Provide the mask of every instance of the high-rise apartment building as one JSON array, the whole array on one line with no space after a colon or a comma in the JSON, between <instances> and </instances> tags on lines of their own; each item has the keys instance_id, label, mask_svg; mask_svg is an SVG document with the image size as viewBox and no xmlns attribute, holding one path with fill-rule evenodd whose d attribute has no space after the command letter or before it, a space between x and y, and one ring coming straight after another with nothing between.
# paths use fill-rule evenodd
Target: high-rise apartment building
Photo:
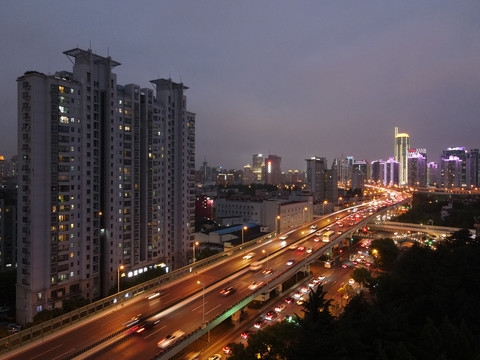
<instances>
[{"instance_id":1,"label":"high-rise apartment building","mask_svg":"<svg viewBox=\"0 0 480 360\"><path fill-rule=\"evenodd\" d=\"M185 85L165 79L151 80L154 90L132 84L120 86L112 69L120 64L110 58L77 48L64 52L73 62L73 72L64 71L51 75L30 71L18 78L18 151L19 157L17 313L17 321L23 323L31 321L37 312L62 306L63 299L74 297L94 299L104 296L117 285L117 270L122 265L127 276L147 270L162 262L174 269L186 263L186 256L194 240L195 115L187 111Z\"/></svg>"},{"instance_id":2,"label":"high-rise apartment building","mask_svg":"<svg viewBox=\"0 0 480 360\"><path fill-rule=\"evenodd\" d=\"M392 186L400 184L399 183L400 165L394 158L390 158L386 161L381 162L383 185L388 186Z\"/></svg>"},{"instance_id":3,"label":"high-rise apartment building","mask_svg":"<svg viewBox=\"0 0 480 360\"><path fill-rule=\"evenodd\" d=\"M410 141L408 133L398 133L398 127L395 127L395 134L394 155L395 161L399 163L399 185L407 185L408 181L408 152L410 148Z\"/></svg>"}]
</instances>

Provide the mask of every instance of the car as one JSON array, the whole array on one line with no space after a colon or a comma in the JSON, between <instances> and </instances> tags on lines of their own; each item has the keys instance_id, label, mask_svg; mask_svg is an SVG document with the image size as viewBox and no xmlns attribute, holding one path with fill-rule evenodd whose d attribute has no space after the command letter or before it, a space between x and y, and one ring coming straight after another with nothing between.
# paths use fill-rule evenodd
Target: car
<instances>
[{"instance_id":1,"label":"car","mask_svg":"<svg viewBox=\"0 0 480 360\"><path fill-rule=\"evenodd\" d=\"M254 327L258 329L259 329L264 326L267 322L265 319L262 319L260 320L255 323L254 322Z\"/></svg>"},{"instance_id":2,"label":"car","mask_svg":"<svg viewBox=\"0 0 480 360\"><path fill-rule=\"evenodd\" d=\"M316 229L317 227L317 225L311 225L310 228L312 229Z\"/></svg>"},{"instance_id":3,"label":"car","mask_svg":"<svg viewBox=\"0 0 480 360\"><path fill-rule=\"evenodd\" d=\"M247 260L252 258L255 254L256 253L251 252L249 253L244 256L243 255L243 259Z\"/></svg>"},{"instance_id":4,"label":"car","mask_svg":"<svg viewBox=\"0 0 480 360\"><path fill-rule=\"evenodd\" d=\"M301 290L302 293L304 293L308 292L308 288L306 287L302 287Z\"/></svg>"},{"instance_id":5,"label":"car","mask_svg":"<svg viewBox=\"0 0 480 360\"><path fill-rule=\"evenodd\" d=\"M316 285L317 284L321 281L320 280L316 278L313 278L312 281L312 283Z\"/></svg>"},{"instance_id":6,"label":"car","mask_svg":"<svg viewBox=\"0 0 480 360\"><path fill-rule=\"evenodd\" d=\"M281 304L279 306L278 304L275 308L276 313L277 312L281 312L282 311L285 309L285 305Z\"/></svg>"},{"instance_id":7,"label":"car","mask_svg":"<svg viewBox=\"0 0 480 360\"><path fill-rule=\"evenodd\" d=\"M208 360L220 360L222 358L220 354L216 354L212 355L209 358L208 356Z\"/></svg>"},{"instance_id":8,"label":"car","mask_svg":"<svg viewBox=\"0 0 480 360\"><path fill-rule=\"evenodd\" d=\"M308 285L310 288L314 288L316 286L316 282L315 284L313 281L308 284Z\"/></svg>"},{"instance_id":9,"label":"car","mask_svg":"<svg viewBox=\"0 0 480 360\"><path fill-rule=\"evenodd\" d=\"M270 321L275 319L278 315L275 311L270 311L266 313L265 318L265 319Z\"/></svg>"},{"instance_id":10,"label":"car","mask_svg":"<svg viewBox=\"0 0 480 360\"><path fill-rule=\"evenodd\" d=\"M128 328L132 327L140 322L140 320L141 314L137 314L139 315L133 317L123 324L126 327L124 328Z\"/></svg>"},{"instance_id":11,"label":"car","mask_svg":"<svg viewBox=\"0 0 480 360\"><path fill-rule=\"evenodd\" d=\"M338 231L337 234L340 235L343 233L340 231Z\"/></svg>"},{"instance_id":12,"label":"car","mask_svg":"<svg viewBox=\"0 0 480 360\"><path fill-rule=\"evenodd\" d=\"M297 305L303 305L304 301L304 299L298 299L296 302Z\"/></svg>"},{"instance_id":13,"label":"car","mask_svg":"<svg viewBox=\"0 0 480 360\"><path fill-rule=\"evenodd\" d=\"M308 247L306 251L308 254L312 253L313 249L310 247Z\"/></svg>"},{"instance_id":14,"label":"car","mask_svg":"<svg viewBox=\"0 0 480 360\"><path fill-rule=\"evenodd\" d=\"M304 251L305 249L305 247L303 246L298 246L297 249L297 251Z\"/></svg>"},{"instance_id":15,"label":"car","mask_svg":"<svg viewBox=\"0 0 480 360\"><path fill-rule=\"evenodd\" d=\"M320 275L320 277L319 275L317 279L320 281L322 281L326 278L325 277L324 275Z\"/></svg>"},{"instance_id":16,"label":"car","mask_svg":"<svg viewBox=\"0 0 480 360\"><path fill-rule=\"evenodd\" d=\"M154 298L160 297L161 294L160 291L157 291L153 293L149 296L146 298L149 300L156 299Z\"/></svg>"},{"instance_id":17,"label":"car","mask_svg":"<svg viewBox=\"0 0 480 360\"><path fill-rule=\"evenodd\" d=\"M152 328L160 322L160 319L156 320L146 320L139 323L138 327L135 328L135 333L140 334L151 329Z\"/></svg>"},{"instance_id":18,"label":"car","mask_svg":"<svg viewBox=\"0 0 480 360\"><path fill-rule=\"evenodd\" d=\"M300 292L296 292L295 294L294 292L293 298L298 299L302 296L302 293Z\"/></svg>"},{"instance_id":19,"label":"car","mask_svg":"<svg viewBox=\"0 0 480 360\"><path fill-rule=\"evenodd\" d=\"M231 295L234 291L235 293L235 288L231 287L227 287L220 291L220 293L222 296L226 296Z\"/></svg>"},{"instance_id":20,"label":"car","mask_svg":"<svg viewBox=\"0 0 480 360\"><path fill-rule=\"evenodd\" d=\"M346 264L342 264L342 268L346 269L347 267L348 269L348 265Z\"/></svg>"},{"instance_id":21,"label":"car","mask_svg":"<svg viewBox=\"0 0 480 360\"><path fill-rule=\"evenodd\" d=\"M230 354L232 350L231 349L229 346L224 346L223 349L222 349L225 354Z\"/></svg>"},{"instance_id":22,"label":"car","mask_svg":"<svg viewBox=\"0 0 480 360\"><path fill-rule=\"evenodd\" d=\"M291 259L286 262L286 266L290 266L294 264L295 262L295 260Z\"/></svg>"},{"instance_id":23,"label":"car","mask_svg":"<svg viewBox=\"0 0 480 360\"><path fill-rule=\"evenodd\" d=\"M242 338L244 339L248 339L248 338L254 331L250 329L248 329L244 331L241 335Z\"/></svg>"},{"instance_id":24,"label":"car","mask_svg":"<svg viewBox=\"0 0 480 360\"><path fill-rule=\"evenodd\" d=\"M319 242L320 241L319 237L316 237L312 240L315 242Z\"/></svg>"},{"instance_id":25,"label":"car","mask_svg":"<svg viewBox=\"0 0 480 360\"><path fill-rule=\"evenodd\" d=\"M294 244L293 244L289 246L289 249L292 250L296 250L297 248L298 247Z\"/></svg>"},{"instance_id":26,"label":"car","mask_svg":"<svg viewBox=\"0 0 480 360\"><path fill-rule=\"evenodd\" d=\"M252 282L248 288L250 290L254 290L261 286L262 284L263 286L263 282L259 281L260 282L253 281L255 282Z\"/></svg>"},{"instance_id":27,"label":"car","mask_svg":"<svg viewBox=\"0 0 480 360\"><path fill-rule=\"evenodd\" d=\"M283 301L288 304L289 304L293 303L294 299L292 297L288 297Z\"/></svg>"},{"instance_id":28,"label":"car","mask_svg":"<svg viewBox=\"0 0 480 360\"><path fill-rule=\"evenodd\" d=\"M266 275L268 275L272 274L273 270L272 268L267 268L263 270L262 273Z\"/></svg>"},{"instance_id":29,"label":"car","mask_svg":"<svg viewBox=\"0 0 480 360\"><path fill-rule=\"evenodd\" d=\"M178 330L173 333L168 335L164 338L158 342L157 346L163 349L164 349L171 345L183 335L185 334L185 332L181 330Z\"/></svg>"},{"instance_id":30,"label":"car","mask_svg":"<svg viewBox=\"0 0 480 360\"><path fill-rule=\"evenodd\" d=\"M287 238L287 236L285 235L281 236L278 238L281 240L286 240Z\"/></svg>"}]
</instances>

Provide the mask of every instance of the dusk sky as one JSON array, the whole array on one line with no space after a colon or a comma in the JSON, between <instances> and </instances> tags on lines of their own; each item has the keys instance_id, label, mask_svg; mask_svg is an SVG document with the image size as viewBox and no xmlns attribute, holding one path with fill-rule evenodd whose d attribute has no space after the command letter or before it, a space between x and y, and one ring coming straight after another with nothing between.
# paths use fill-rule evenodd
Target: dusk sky
<instances>
[{"instance_id":1,"label":"dusk sky","mask_svg":"<svg viewBox=\"0 0 480 360\"><path fill-rule=\"evenodd\" d=\"M468 149L480 147L480 0L420 1L318 1L169 1L31 1L3 0L0 14L1 78L1 112L0 154L9 157L17 153L17 77L30 70L51 73L61 70L71 71L72 65L62 52L74 48L91 49L99 55L111 57L122 64L114 69L119 84L135 83L143 87L152 87L149 80L169 77L190 87L186 92L189 110L196 113L196 168L206 158L210 166L241 168L252 161L253 153L272 154L282 156L282 170L305 169L305 157L326 156L330 167L333 159L343 154L370 161L393 156L394 126L410 134L412 148L427 148L429 161L438 161L441 151L447 147L464 146Z\"/></svg>"}]
</instances>

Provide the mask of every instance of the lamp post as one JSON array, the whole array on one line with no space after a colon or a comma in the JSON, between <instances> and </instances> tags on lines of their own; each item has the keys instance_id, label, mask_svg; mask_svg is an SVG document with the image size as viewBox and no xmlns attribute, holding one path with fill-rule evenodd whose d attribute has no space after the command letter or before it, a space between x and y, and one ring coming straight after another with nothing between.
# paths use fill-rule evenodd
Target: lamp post
<instances>
[{"instance_id":1,"label":"lamp post","mask_svg":"<svg viewBox=\"0 0 480 360\"><path fill-rule=\"evenodd\" d=\"M193 261L191 262L195 263L196 260L195 255L195 246L198 246L199 244L198 240L197 242L194 242L193 245Z\"/></svg>"},{"instance_id":2,"label":"lamp post","mask_svg":"<svg viewBox=\"0 0 480 360\"><path fill-rule=\"evenodd\" d=\"M117 293L121 292L120 291L120 271L124 269L124 265L120 265L118 269L117 270Z\"/></svg>"},{"instance_id":3,"label":"lamp post","mask_svg":"<svg viewBox=\"0 0 480 360\"><path fill-rule=\"evenodd\" d=\"M306 221L305 219L307 211L308 211L308 207L304 207L303 216L303 223L307 222Z\"/></svg>"},{"instance_id":4,"label":"lamp post","mask_svg":"<svg viewBox=\"0 0 480 360\"><path fill-rule=\"evenodd\" d=\"M242 246L244 242L244 231L247 230L247 226L243 226L242 229Z\"/></svg>"},{"instance_id":5,"label":"lamp post","mask_svg":"<svg viewBox=\"0 0 480 360\"><path fill-rule=\"evenodd\" d=\"M328 202L326 199L323 203L323 216L325 213L325 206Z\"/></svg>"},{"instance_id":6,"label":"lamp post","mask_svg":"<svg viewBox=\"0 0 480 360\"><path fill-rule=\"evenodd\" d=\"M197 281L197 284L201 285L203 289L202 290L202 304L203 308L202 315L202 328L206 327L205 326L205 284L200 281Z\"/></svg>"},{"instance_id":7,"label":"lamp post","mask_svg":"<svg viewBox=\"0 0 480 360\"><path fill-rule=\"evenodd\" d=\"M276 230L277 236L280 232L280 215L277 215L277 232Z\"/></svg>"}]
</instances>

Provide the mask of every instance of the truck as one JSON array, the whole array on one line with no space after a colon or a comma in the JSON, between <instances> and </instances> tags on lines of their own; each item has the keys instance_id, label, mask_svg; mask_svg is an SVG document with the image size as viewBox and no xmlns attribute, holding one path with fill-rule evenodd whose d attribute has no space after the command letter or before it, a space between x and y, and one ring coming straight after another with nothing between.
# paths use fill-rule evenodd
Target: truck
<instances>
[{"instance_id":1,"label":"truck","mask_svg":"<svg viewBox=\"0 0 480 360\"><path fill-rule=\"evenodd\" d=\"M335 234L335 232L333 231L329 231L325 232L322 236L322 241L325 242L330 242L334 236Z\"/></svg>"}]
</instances>

